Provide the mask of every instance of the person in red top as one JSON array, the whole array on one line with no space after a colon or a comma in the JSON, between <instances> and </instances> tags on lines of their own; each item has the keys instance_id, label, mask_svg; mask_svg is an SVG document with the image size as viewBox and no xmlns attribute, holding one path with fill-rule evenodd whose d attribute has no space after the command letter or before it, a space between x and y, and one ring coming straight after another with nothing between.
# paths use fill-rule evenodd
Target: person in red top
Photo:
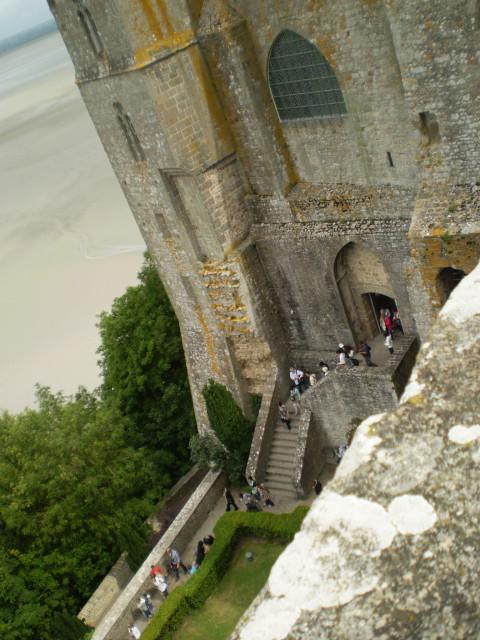
<instances>
[{"instance_id":1,"label":"person in red top","mask_svg":"<svg viewBox=\"0 0 480 640\"><path fill-rule=\"evenodd\" d=\"M393 323L391 318L390 315L385 315L384 321L385 323L386 330L390 336L393 336Z\"/></svg>"},{"instance_id":2,"label":"person in red top","mask_svg":"<svg viewBox=\"0 0 480 640\"><path fill-rule=\"evenodd\" d=\"M162 575L164 574L164 570L158 565L151 565L151 568L149 573L150 577L154 578L157 575Z\"/></svg>"}]
</instances>

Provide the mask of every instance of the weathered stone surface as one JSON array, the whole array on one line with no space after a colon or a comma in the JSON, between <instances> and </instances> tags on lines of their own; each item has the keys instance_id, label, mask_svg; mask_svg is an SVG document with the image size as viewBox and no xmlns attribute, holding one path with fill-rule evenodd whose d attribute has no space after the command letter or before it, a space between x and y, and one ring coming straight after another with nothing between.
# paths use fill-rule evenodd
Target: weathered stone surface
<instances>
[{"instance_id":1,"label":"weathered stone surface","mask_svg":"<svg viewBox=\"0 0 480 640\"><path fill-rule=\"evenodd\" d=\"M374 319L365 297L374 292L394 297L407 333L425 335L442 302L437 287L438 273L447 266L470 272L480 255L478 168L480 157L478 10L473 0L374 0L370 1L272 0L121 0L110 2L56 0L50 4L75 65L80 90L179 318L199 429L209 427L201 389L210 377L227 385L245 409L248 405L247 392L262 393L272 360L280 371L297 352L331 353L338 342L360 342ZM336 75L347 109L343 116L280 121L268 84L268 54L277 35L288 28L318 47ZM351 246L350 272L362 273L367 255L374 256L368 278L346 278L353 296L344 295L339 255Z\"/></svg>"},{"instance_id":2,"label":"weathered stone surface","mask_svg":"<svg viewBox=\"0 0 480 640\"><path fill-rule=\"evenodd\" d=\"M233 636L242 640L343 639L477 638L480 633L477 548L480 543L478 524L480 512L477 470L480 459L480 389L478 363L480 356L480 266L457 287L431 331L428 342L422 347L415 374L397 411L369 418L361 424L334 480L315 502L299 534L273 567L265 592L247 613Z\"/></svg>"}]
</instances>

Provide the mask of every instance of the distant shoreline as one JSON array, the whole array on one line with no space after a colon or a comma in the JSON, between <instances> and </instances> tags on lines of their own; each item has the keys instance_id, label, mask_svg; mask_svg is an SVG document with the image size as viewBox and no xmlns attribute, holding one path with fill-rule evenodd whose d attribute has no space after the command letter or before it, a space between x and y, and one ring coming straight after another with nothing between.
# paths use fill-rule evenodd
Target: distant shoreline
<instances>
[{"instance_id":1,"label":"distant shoreline","mask_svg":"<svg viewBox=\"0 0 480 640\"><path fill-rule=\"evenodd\" d=\"M57 31L57 27L56 23L53 19L44 22L36 26L3 39L0 42L0 55L10 52L15 49Z\"/></svg>"}]
</instances>

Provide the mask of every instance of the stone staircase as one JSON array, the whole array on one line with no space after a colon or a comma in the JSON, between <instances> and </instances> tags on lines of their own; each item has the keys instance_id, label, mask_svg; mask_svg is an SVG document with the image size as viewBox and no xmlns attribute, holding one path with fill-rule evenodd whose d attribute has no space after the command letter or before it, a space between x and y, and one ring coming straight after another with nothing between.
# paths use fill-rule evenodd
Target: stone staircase
<instances>
[{"instance_id":1,"label":"stone staircase","mask_svg":"<svg viewBox=\"0 0 480 640\"><path fill-rule=\"evenodd\" d=\"M298 435L298 428L299 418L291 415L291 430L289 431L284 423L278 420L276 424L271 447L265 479L265 484L271 492L275 502L275 497L295 500L297 497L293 484L294 461Z\"/></svg>"}]
</instances>

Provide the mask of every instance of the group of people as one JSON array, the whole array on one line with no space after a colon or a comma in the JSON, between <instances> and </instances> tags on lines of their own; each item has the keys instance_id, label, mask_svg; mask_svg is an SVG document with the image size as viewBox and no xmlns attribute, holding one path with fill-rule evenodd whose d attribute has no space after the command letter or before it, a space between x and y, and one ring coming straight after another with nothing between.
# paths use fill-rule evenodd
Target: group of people
<instances>
[{"instance_id":1,"label":"group of people","mask_svg":"<svg viewBox=\"0 0 480 640\"><path fill-rule=\"evenodd\" d=\"M268 488L264 484L257 482L250 474L247 479L250 488L250 492L239 492L239 501L245 505L245 509L250 512L262 510L262 503L264 507L273 507L275 506ZM226 487L224 491L224 494L226 502L226 511L239 510L230 488Z\"/></svg>"},{"instance_id":2,"label":"group of people","mask_svg":"<svg viewBox=\"0 0 480 640\"><path fill-rule=\"evenodd\" d=\"M165 599L169 594L169 587L168 576L173 575L177 582L180 578L180 569L187 575L192 575L197 572L204 559L206 554L214 542L215 538L211 533L198 541L194 560L191 565L186 566L183 562L180 554L177 549L172 547L167 549L167 555L168 561L166 569L159 565L152 565L149 574L153 584ZM145 619L149 619L153 616L154 606L151 595L146 591L140 597L137 604L137 608ZM142 634L139 627L133 623L128 626L129 635L132 640L138 640Z\"/></svg>"}]
</instances>

